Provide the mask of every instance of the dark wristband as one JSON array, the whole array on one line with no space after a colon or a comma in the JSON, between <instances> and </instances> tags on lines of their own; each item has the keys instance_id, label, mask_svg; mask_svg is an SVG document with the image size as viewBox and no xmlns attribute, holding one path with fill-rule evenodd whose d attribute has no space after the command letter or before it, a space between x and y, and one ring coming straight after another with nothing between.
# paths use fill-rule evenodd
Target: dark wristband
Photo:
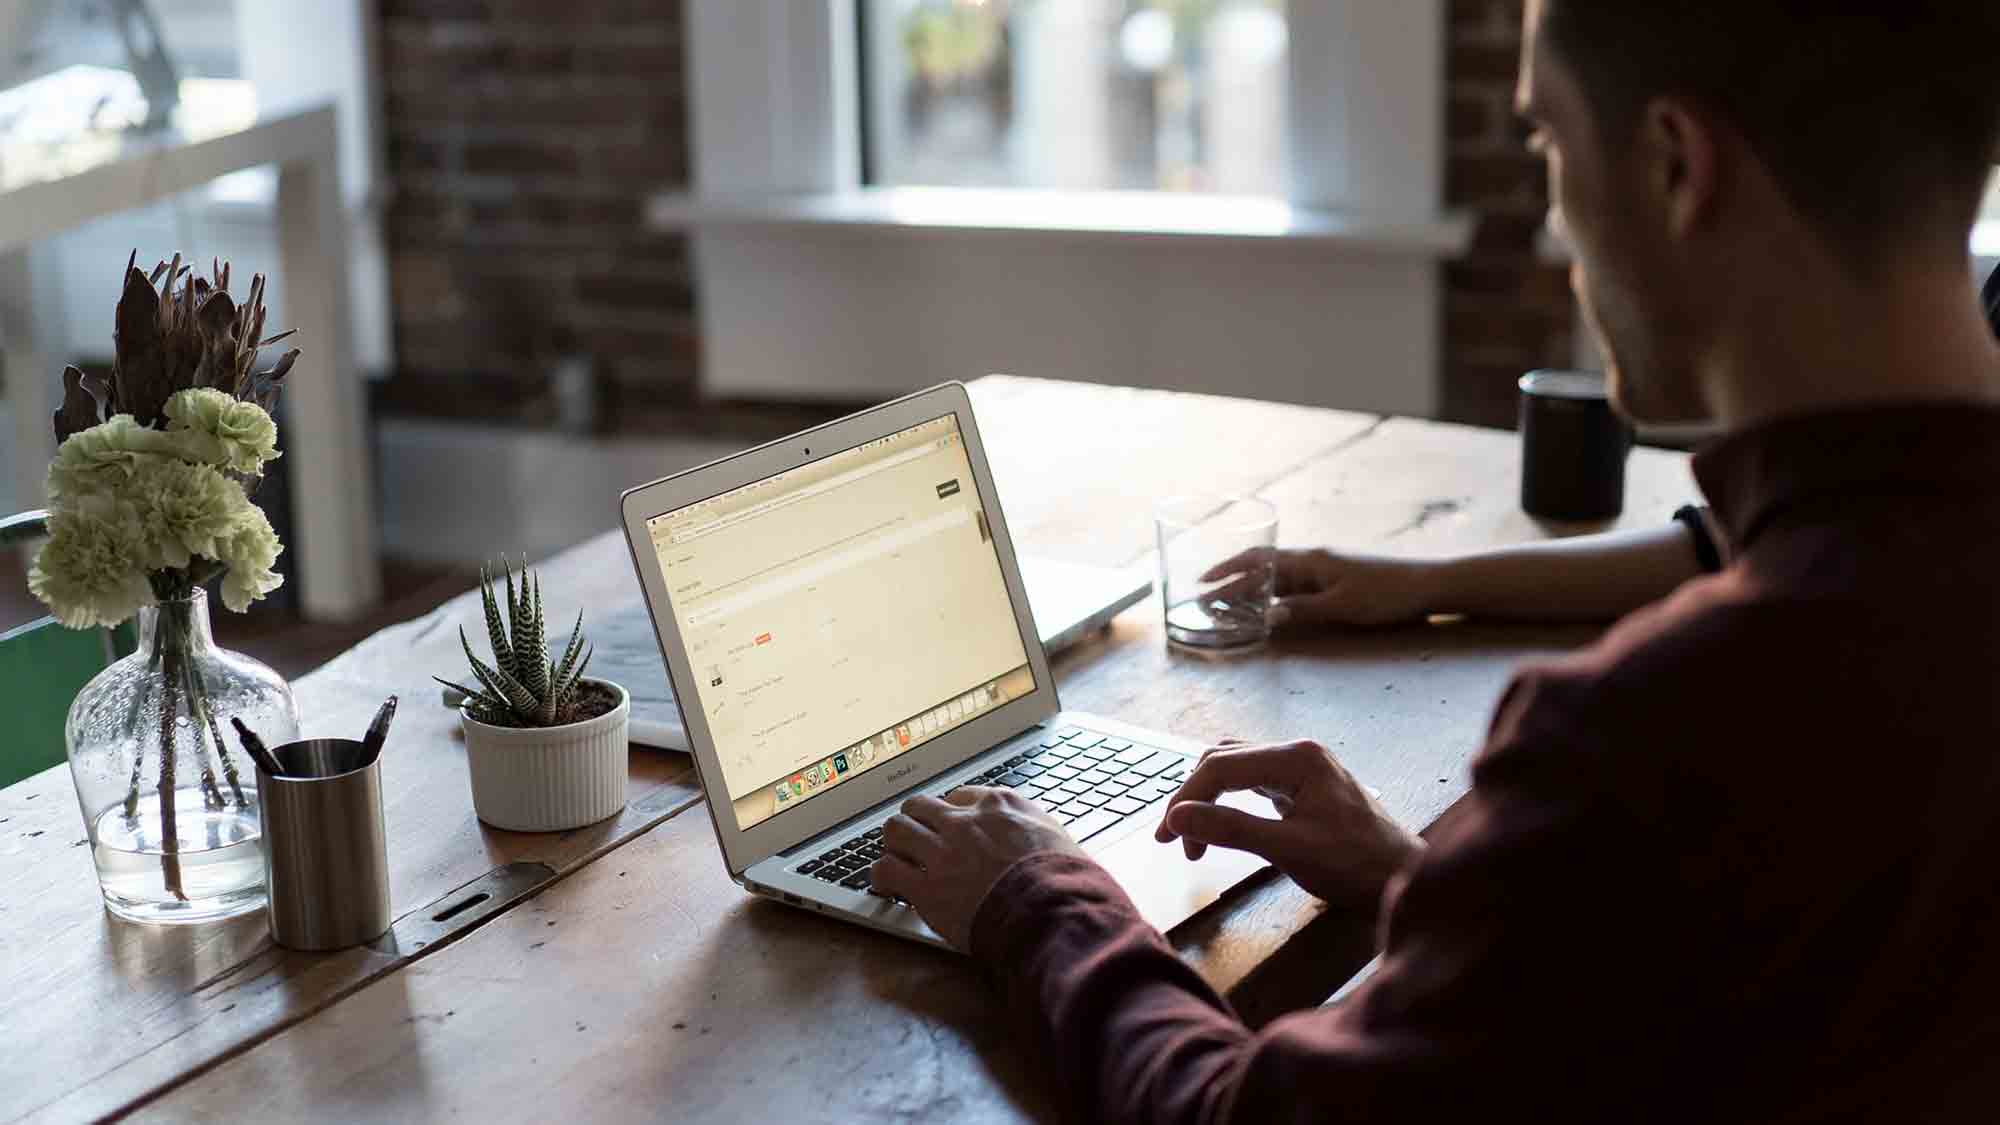
<instances>
[{"instance_id":1,"label":"dark wristband","mask_svg":"<svg viewBox=\"0 0 2000 1125\"><path fill-rule=\"evenodd\" d=\"M1686 505L1676 511L1673 518L1687 527L1692 536L1695 553L1700 567L1706 573L1717 573L1723 568L1719 550L1709 528L1702 509L1695 505Z\"/></svg>"}]
</instances>

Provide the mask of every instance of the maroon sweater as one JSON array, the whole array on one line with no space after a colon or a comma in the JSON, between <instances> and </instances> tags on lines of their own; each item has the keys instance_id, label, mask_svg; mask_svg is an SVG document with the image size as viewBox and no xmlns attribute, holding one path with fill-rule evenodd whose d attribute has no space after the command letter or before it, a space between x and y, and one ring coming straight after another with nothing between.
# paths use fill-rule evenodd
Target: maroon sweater
<instances>
[{"instance_id":1,"label":"maroon sweater","mask_svg":"<svg viewBox=\"0 0 2000 1125\"><path fill-rule=\"evenodd\" d=\"M1379 972L1338 1007L1292 1014L1253 1034L1141 919L1101 868L1070 855L1034 855L1008 870L980 910L971 941L1023 1010L1085 1121L1235 1122L1461 1120L2000 1120L2000 613L2000 409L1913 405L1790 419L1731 436L1697 456L1694 469L1736 552L1729 567L1624 620L1589 650L1521 672L1505 696L1473 770L1471 794L1431 834L1431 847L1385 891Z\"/></svg>"}]
</instances>

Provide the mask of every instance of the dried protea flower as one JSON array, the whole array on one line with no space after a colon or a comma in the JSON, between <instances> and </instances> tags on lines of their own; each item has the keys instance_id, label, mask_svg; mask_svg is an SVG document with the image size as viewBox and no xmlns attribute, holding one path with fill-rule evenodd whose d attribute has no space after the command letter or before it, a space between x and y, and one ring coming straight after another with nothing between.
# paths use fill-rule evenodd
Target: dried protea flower
<instances>
[{"instance_id":1,"label":"dried protea flower","mask_svg":"<svg viewBox=\"0 0 2000 1125\"><path fill-rule=\"evenodd\" d=\"M73 367L64 371L64 399L53 420L58 442L115 414L131 414L140 424L159 429L164 423L164 406L174 393L191 388L216 388L271 411L283 380L300 352L288 349L268 370L255 371L260 349L293 335L289 330L265 339L264 275L253 276L246 301L239 306L228 292L230 265L212 261L210 278L199 277L176 256L170 263L160 263L147 275L136 268L136 251L126 267L123 292L116 310L114 373L109 385Z\"/></svg>"}]
</instances>

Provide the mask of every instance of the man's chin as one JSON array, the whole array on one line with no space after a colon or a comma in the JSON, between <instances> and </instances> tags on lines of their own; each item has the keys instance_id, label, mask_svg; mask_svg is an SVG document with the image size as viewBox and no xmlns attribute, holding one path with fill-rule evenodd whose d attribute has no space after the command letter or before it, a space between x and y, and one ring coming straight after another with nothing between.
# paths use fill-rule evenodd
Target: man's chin
<instances>
[{"instance_id":1,"label":"man's chin","mask_svg":"<svg viewBox=\"0 0 2000 1125\"><path fill-rule=\"evenodd\" d=\"M1696 427L1708 425L1713 420L1707 408L1691 396L1684 397L1661 394L1648 385L1627 380L1613 364L1606 372L1607 396L1614 411L1634 426L1651 427Z\"/></svg>"}]
</instances>

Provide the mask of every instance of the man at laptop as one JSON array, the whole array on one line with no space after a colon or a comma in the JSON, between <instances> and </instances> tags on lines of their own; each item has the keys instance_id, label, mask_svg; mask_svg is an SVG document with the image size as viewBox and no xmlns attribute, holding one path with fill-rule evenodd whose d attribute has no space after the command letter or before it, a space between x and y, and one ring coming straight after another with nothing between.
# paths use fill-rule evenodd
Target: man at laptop
<instances>
[{"instance_id":1,"label":"man at laptop","mask_svg":"<svg viewBox=\"0 0 2000 1125\"><path fill-rule=\"evenodd\" d=\"M1210 846L1254 851L1327 900L1380 912L1381 969L1342 1004L1247 1030L1056 826L1010 791L979 789L912 801L887 825L875 885L909 900L935 929L997 972L1040 1032L1051 1068L1092 1121L1430 1120L1468 1111L1599 1120L1991 1120L2000 1092L2000 471L2000 355L1974 300L1966 239L2000 134L1990 51L2000 39L2000 7L1987 0L1849 2L1530 0L1520 105L1549 168L1555 212L1578 256L1573 285L1606 346L1617 403L1641 422L1718 419L1726 434L1696 458L1696 473L1732 548L1729 566L1623 621L1593 648L1521 673L1501 702L1467 798L1422 842L1392 823L1324 748L1307 742L1213 750L1186 783L1160 831L1195 855ZM1255 819L1214 802L1243 788L1271 796L1283 818Z\"/></svg>"}]
</instances>

